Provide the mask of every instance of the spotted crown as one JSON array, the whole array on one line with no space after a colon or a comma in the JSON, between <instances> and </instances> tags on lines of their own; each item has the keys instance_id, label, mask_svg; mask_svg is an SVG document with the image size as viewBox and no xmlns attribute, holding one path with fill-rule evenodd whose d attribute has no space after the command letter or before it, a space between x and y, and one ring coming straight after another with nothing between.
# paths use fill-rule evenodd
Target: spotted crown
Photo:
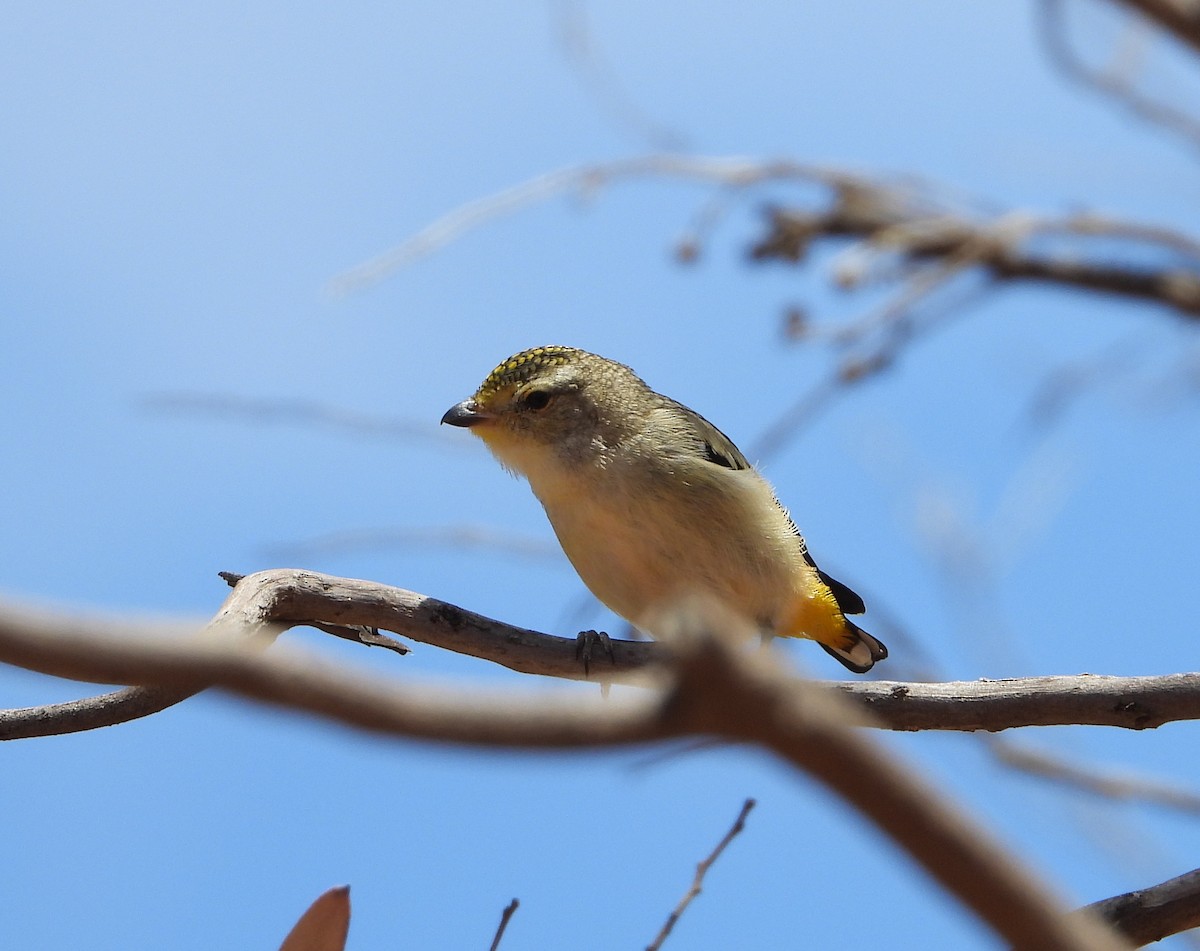
<instances>
[{"instance_id":1,"label":"spotted crown","mask_svg":"<svg viewBox=\"0 0 1200 951\"><path fill-rule=\"evenodd\" d=\"M476 399L483 399L507 388L516 386L528 381L546 368L560 366L575 362L584 351L569 347L552 345L529 349L509 357L495 368L482 383L476 394Z\"/></svg>"}]
</instances>

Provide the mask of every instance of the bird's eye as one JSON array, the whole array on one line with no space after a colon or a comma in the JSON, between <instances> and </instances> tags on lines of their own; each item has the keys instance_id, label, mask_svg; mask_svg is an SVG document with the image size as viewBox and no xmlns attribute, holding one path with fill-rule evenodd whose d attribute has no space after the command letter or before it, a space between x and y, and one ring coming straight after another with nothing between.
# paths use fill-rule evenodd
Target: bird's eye
<instances>
[{"instance_id":1,"label":"bird's eye","mask_svg":"<svg viewBox=\"0 0 1200 951\"><path fill-rule=\"evenodd\" d=\"M552 397L550 391L539 389L530 392L524 396L523 401L524 405L531 410L538 411L547 407L551 401Z\"/></svg>"}]
</instances>

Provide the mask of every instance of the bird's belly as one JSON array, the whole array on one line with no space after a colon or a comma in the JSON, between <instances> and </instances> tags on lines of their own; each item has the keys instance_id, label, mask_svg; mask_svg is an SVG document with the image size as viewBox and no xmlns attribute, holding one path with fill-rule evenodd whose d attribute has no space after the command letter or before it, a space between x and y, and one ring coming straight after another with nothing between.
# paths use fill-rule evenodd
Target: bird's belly
<instances>
[{"instance_id":1,"label":"bird's belly","mask_svg":"<svg viewBox=\"0 0 1200 951\"><path fill-rule=\"evenodd\" d=\"M666 505L652 496L632 499L625 496L575 496L543 503L563 549L583 581L600 601L641 629L654 634L655 621L698 595L713 599L754 626L772 626L794 588L792 559L783 555L775 539L741 511L728 511L732 504L728 499L707 507Z\"/></svg>"}]
</instances>

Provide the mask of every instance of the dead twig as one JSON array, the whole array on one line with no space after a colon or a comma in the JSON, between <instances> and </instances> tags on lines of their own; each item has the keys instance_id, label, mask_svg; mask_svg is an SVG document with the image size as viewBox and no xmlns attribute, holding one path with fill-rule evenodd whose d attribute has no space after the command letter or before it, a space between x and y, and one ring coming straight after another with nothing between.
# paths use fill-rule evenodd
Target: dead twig
<instances>
[{"instance_id":1,"label":"dead twig","mask_svg":"<svg viewBox=\"0 0 1200 951\"><path fill-rule=\"evenodd\" d=\"M744 828L746 818L756 804L755 799L747 798L744 803L734 823L710 854L698 864L691 886L667 918L655 939L647 947L647 951L658 951L673 929L675 925L691 903L701 892L704 879L708 871L730 843Z\"/></svg>"},{"instance_id":2,"label":"dead twig","mask_svg":"<svg viewBox=\"0 0 1200 951\"><path fill-rule=\"evenodd\" d=\"M504 909L497 929L490 947L489 951L497 951L503 936L511 918L519 906L519 899L514 898Z\"/></svg>"}]
</instances>

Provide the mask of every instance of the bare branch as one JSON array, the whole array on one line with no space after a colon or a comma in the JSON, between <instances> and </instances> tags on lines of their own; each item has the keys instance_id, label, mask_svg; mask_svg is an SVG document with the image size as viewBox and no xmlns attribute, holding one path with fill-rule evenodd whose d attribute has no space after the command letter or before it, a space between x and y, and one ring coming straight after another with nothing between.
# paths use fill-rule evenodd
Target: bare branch
<instances>
[{"instance_id":1,"label":"bare branch","mask_svg":"<svg viewBox=\"0 0 1200 951\"><path fill-rule=\"evenodd\" d=\"M498 927L491 945L489 951L497 951L509 922L515 912L519 907L519 900L515 898L504 908Z\"/></svg>"},{"instance_id":2,"label":"bare branch","mask_svg":"<svg viewBox=\"0 0 1200 951\"><path fill-rule=\"evenodd\" d=\"M1158 941L1167 936L1200 927L1200 868L1157 885L1106 899L1087 906L1087 910L1102 917L1121 933L1131 939L1139 946Z\"/></svg>"},{"instance_id":3,"label":"bare branch","mask_svg":"<svg viewBox=\"0 0 1200 951\"><path fill-rule=\"evenodd\" d=\"M125 680L190 689L209 684L282 707L304 711L387 735L477 745L538 748L573 748L638 743L674 737L714 736L763 746L825 784L887 833L936 879L1014 946L1050 951L1110 951L1124 946L1086 917L1070 917L1045 883L1038 881L939 792L852 726L862 723L859 712L835 692L791 675L763 652L744 652L700 628L689 632L660 674L661 688L610 699L520 694L490 697L393 684L282 652L262 653L266 606L285 602L262 597L270 578L263 574L244 578L203 638L171 641L121 638L109 627L14 611L0 618L0 653L16 662L78 679L108 682ZM348 611L334 618L334 623L363 622ZM243 623L236 624L229 602L239 604Z\"/></svg>"},{"instance_id":4,"label":"bare branch","mask_svg":"<svg viewBox=\"0 0 1200 951\"><path fill-rule=\"evenodd\" d=\"M1144 677L1115 677L1089 674L941 683L859 682L838 684L840 691L865 702L872 715L888 728L900 730L942 729L964 731L997 731L1017 727L1067 725L1100 725L1136 729L1154 728L1171 721L1200 719L1200 674L1191 673Z\"/></svg>"},{"instance_id":5,"label":"bare branch","mask_svg":"<svg viewBox=\"0 0 1200 951\"><path fill-rule=\"evenodd\" d=\"M522 673L601 682L643 682L650 665L669 662L669 654L661 643L612 639L612 654L592 666L589 677L576 656L577 639L524 630L413 592L373 583L290 569L278 569L247 576L238 585L213 623L218 627L236 618L260 625L270 622L275 633L287 626L313 623L380 628L413 640L493 662ZM867 706L874 725L895 730L998 731L1017 727L1080 724L1146 729L1174 721L1200 719L1200 673L1146 677L1068 676L949 683L839 682L835 689ZM121 673L82 665L94 639L128 635L127 623L50 619L11 609L0 612L0 660L52 675L104 683L121 682ZM79 725L63 714L47 720L37 708L0 714L0 737L12 739L85 729L118 722L121 696L130 704L146 695L135 690L74 703ZM203 678L193 677L181 684L150 678L159 687L187 688L163 695L175 703L204 686ZM92 703L111 708L107 718L89 707Z\"/></svg>"},{"instance_id":6,"label":"bare branch","mask_svg":"<svg viewBox=\"0 0 1200 951\"><path fill-rule=\"evenodd\" d=\"M701 892L704 879L708 871L730 843L744 829L746 817L756 804L755 799L747 798L744 803L734 823L710 854L697 865L693 881L689 889L670 914L659 933L645 951L658 951L673 929L675 925L691 903Z\"/></svg>"}]
</instances>

